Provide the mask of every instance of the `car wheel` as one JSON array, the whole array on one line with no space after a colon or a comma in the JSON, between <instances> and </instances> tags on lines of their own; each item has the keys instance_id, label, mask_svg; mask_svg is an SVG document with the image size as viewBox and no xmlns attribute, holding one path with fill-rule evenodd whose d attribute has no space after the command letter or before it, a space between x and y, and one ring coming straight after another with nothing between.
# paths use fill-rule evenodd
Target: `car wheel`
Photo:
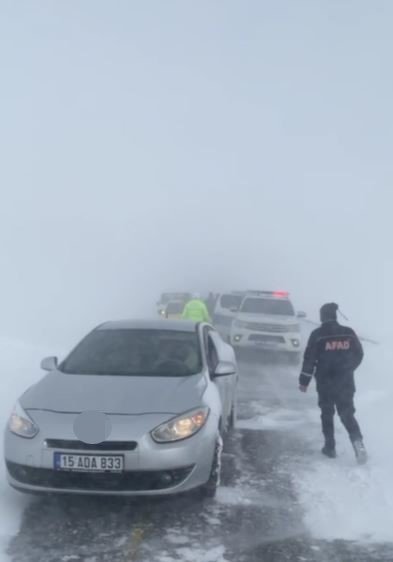
<instances>
[{"instance_id":1,"label":"car wheel","mask_svg":"<svg viewBox=\"0 0 393 562\"><path fill-rule=\"evenodd\" d=\"M220 432L217 437L215 447L209 480L201 487L200 491L203 498L214 498L216 494L218 488L220 484L221 472L221 459L223 446L223 442Z\"/></svg>"}]
</instances>

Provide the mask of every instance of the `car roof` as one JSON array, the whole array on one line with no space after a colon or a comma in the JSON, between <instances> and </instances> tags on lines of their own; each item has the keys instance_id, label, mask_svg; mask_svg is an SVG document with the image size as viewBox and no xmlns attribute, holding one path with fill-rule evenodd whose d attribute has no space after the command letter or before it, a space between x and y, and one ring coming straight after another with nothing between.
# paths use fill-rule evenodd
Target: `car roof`
<instances>
[{"instance_id":1,"label":"car roof","mask_svg":"<svg viewBox=\"0 0 393 562\"><path fill-rule=\"evenodd\" d=\"M125 320L111 321L103 323L95 329L102 330L142 329L149 330L161 330L174 331L195 332L199 323L186 320L155 319L140 319L142 320L134 319Z\"/></svg>"}]
</instances>

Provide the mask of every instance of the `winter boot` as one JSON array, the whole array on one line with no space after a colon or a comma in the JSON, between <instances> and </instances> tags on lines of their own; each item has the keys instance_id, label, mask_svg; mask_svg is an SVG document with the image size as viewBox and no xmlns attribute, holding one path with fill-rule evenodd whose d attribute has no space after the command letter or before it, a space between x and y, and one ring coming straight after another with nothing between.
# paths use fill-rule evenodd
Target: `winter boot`
<instances>
[{"instance_id":1,"label":"winter boot","mask_svg":"<svg viewBox=\"0 0 393 562\"><path fill-rule=\"evenodd\" d=\"M335 446L331 444L327 443L326 443L322 450L321 449L322 454L329 458L333 459L337 457L336 453Z\"/></svg>"},{"instance_id":2,"label":"winter boot","mask_svg":"<svg viewBox=\"0 0 393 562\"><path fill-rule=\"evenodd\" d=\"M360 465L364 464L367 462L368 458L367 452L363 442L360 438L356 440L352 441L352 443L357 461Z\"/></svg>"}]
</instances>

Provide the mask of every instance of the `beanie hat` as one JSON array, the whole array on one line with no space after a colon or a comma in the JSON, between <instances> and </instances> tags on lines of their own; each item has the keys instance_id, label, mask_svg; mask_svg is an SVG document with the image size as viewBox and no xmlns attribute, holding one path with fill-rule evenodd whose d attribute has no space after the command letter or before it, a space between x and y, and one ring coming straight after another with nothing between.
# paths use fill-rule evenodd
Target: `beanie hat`
<instances>
[{"instance_id":1,"label":"beanie hat","mask_svg":"<svg viewBox=\"0 0 393 562\"><path fill-rule=\"evenodd\" d=\"M339 306L335 303L326 303L321 307L320 312L320 318L322 323L328 321L337 320L337 313Z\"/></svg>"}]
</instances>

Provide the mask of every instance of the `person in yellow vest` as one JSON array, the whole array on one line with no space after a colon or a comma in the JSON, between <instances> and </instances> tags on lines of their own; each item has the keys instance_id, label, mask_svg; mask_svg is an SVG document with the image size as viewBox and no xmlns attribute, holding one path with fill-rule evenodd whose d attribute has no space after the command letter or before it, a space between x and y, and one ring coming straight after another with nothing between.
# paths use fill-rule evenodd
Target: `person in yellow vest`
<instances>
[{"instance_id":1,"label":"person in yellow vest","mask_svg":"<svg viewBox=\"0 0 393 562\"><path fill-rule=\"evenodd\" d=\"M185 306L182 316L183 319L190 320L196 322L206 322L211 323L211 320L209 312L205 303L201 298L199 294L194 294L192 298Z\"/></svg>"}]
</instances>

